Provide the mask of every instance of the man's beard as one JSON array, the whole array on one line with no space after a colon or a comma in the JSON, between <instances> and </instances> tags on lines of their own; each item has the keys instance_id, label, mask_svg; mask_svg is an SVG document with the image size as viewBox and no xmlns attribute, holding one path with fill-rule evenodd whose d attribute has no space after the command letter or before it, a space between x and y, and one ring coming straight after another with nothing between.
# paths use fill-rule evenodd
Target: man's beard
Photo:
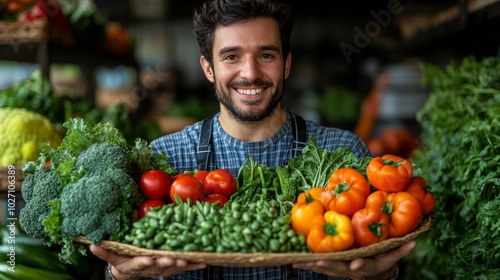
<instances>
[{"instance_id":1,"label":"man's beard","mask_svg":"<svg viewBox=\"0 0 500 280\"><path fill-rule=\"evenodd\" d=\"M273 94L271 99L262 110L252 109L244 110L236 106L229 92L225 92L222 86L217 83L217 79L215 77L215 94L217 99L222 105L226 107L230 114L237 120L241 122L254 122L262 120L268 117L280 103L284 95L284 81L279 82ZM252 83L248 82L229 83L227 88L242 87L249 87L253 86L260 87L267 87L271 88L273 84L259 80ZM258 104L247 103L247 105L256 105Z\"/></svg>"}]
</instances>

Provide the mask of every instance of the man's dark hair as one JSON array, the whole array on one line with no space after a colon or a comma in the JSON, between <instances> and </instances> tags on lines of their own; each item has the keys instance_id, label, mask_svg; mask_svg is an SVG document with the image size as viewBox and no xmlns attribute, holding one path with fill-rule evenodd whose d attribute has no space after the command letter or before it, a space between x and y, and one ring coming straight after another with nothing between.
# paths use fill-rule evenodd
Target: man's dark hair
<instances>
[{"instance_id":1,"label":"man's dark hair","mask_svg":"<svg viewBox=\"0 0 500 280\"><path fill-rule=\"evenodd\" d=\"M227 26L236 22L262 17L271 17L275 19L279 28L282 45L282 53L285 58L290 51L290 39L294 23L294 16L291 7L284 3L279 1L269 0L208 0L200 7L194 11L193 15L194 33L197 39L201 53L210 64L213 65L213 53L212 55L215 28L219 25Z\"/></svg>"}]
</instances>

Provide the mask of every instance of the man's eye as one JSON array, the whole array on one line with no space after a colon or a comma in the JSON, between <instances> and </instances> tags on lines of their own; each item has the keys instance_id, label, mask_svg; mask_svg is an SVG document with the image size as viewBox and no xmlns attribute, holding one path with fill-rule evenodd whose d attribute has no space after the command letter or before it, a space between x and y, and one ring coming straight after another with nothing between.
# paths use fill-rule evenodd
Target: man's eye
<instances>
[{"instance_id":1,"label":"man's eye","mask_svg":"<svg viewBox=\"0 0 500 280\"><path fill-rule=\"evenodd\" d=\"M271 54L263 54L261 57L264 59L271 59L275 57Z\"/></svg>"},{"instance_id":2,"label":"man's eye","mask_svg":"<svg viewBox=\"0 0 500 280\"><path fill-rule=\"evenodd\" d=\"M229 55L225 57L225 60L234 60L238 57L235 55Z\"/></svg>"}]
</instances>

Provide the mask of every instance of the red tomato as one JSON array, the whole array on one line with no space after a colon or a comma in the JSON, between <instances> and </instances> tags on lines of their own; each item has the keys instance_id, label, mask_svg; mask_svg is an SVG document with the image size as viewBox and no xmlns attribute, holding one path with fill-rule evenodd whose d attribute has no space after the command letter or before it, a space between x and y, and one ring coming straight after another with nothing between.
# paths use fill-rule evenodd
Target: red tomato
<instances>
[{"instance_id":1,"label":"red tomato","mask_svg":"<svg viewBox=\"0 0 500 280\"><path fill-rule=\"evenodd\" d=\"M204 186L207 193L212 194L221 194L229 198L236 190L236 181L232 175L228 170L222 169L218 169L209 172L206 177L204 182Z\"/></svg>"},{"instance_id":2,"label":"red tomato","mask_svg":"<svg viewBox=\"0 0 500 280\"><path fill-rule=\"evenodd\" d=\"M163 202L164 201L152 199L154 200L147 200L141 204L138 210L138 219L142 219L146 214L148 212L153 208L161 206L166 204Z\"/></svg>"},{"instance_id":3,"label":"red tomato","mask_svg":"<svg viewBox=\"0 0 500 280\"><path fill-rule=\"evenodd\" d=\"M204 184L205 179L206 177L209 173L209 171L204 170L200 170L200 171L195 172L193 176L197 178L198 180Z\"/></svg>"},{"instance_id":4,"label":"red tomato","mask_svg":"<svg viewBox=\"0 0 500 280\"><path fill-rule=\"evenodd\" d=\"M160 170L151 170L145 172L140 179L140 187L142 192L146 198L151 199L156 199L160 200L169 197L170 188L172 183L172 180L168 174Z\"/></svg>"},{"instance_id":5,"label":"red tomato","mask_svg":"<svg viewBox=\"0 0 500 280\"><path fill-rule=\"evenodd\" d=\"M206 201L212 204L218 201L220 201L219 209L220 208L222 208L228 200L228 198L221 194L208 194L210 195L206 196L205 201Z\"/></svg>"},{"instance_id":6,"label":"red tomato","mask_svg":"<svg viewBox=\"0 0 500 280\"><path fill-rule=\"evenodd\" d=\"M171 200L175 203L175 194L179 195L182 201L186 202L189 197L193 203L197 201L203 201L205 198L205 191L202 183L192 175L186 174L178 177L172 182L170 189L170 196Z\"/></svg>"}]
</instances>

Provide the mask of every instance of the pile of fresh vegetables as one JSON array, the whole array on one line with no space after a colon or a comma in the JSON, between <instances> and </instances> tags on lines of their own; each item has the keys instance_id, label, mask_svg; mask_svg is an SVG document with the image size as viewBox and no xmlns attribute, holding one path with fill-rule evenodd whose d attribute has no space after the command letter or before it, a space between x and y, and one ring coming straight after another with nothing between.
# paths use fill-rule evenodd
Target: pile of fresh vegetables
<instances>
[{"instance_id":1,"label":"pile of fresh vegetables","mask_svg":"<svg viewBox=\"0 0 500 280\"><path fill-rule=\"evenodd\" d=\"M153 208L140 220L134 223L131 232L125 236L124 242L140 247L152 249L183 251L226 252L254 253L259 252L307 252L304 236L290 228L290 215L280 215L277 208L278 204L273 200L252 202L245 205L234 202L227 202L224 207L220 208L220 202L213 203L206 201L198 201L192 204L190 199L184 202L178 197L177 202Z\"/></svg>"},{"instance_id":2,"label":"pile of fresh vegetables","mask_svg":"<svg viewBox=\"0 0 500 280\"><path fill-rule=\"evenodd\" d=\"M47 244L61 246L60 259L66 262L76 248L85 254L85 249L73 241L78 236L84 236L95 244L106 239L152 249L188 251L233 252L329 252L367 245L392 237L399 237L415 229L423 218L433 207L433 201L428 202L428 212L422 212L424 198L431 197L418 168L405 159L394 156L356 158L348 148L340 148L332 152L317 147L314 137L310 138L301 155L289 160L286 166L270 167L257 163L250 158L240 169L236 179L226 170L196 170L179 174L171 168L164 153L154 155L145 140L138 139L132 147L118 130L109 124L88 125L83 119L73 118L64 123L67 133L59 147L51 149L47 144L41 147L42 153L37 161L25 164L23 171L26 177L21 191L27 204L21 211L20 224L29 235L44 240ZM324 247L322 239L341 239L346 233L351 240L343 246L336 242L334 248ZM371 215L379 215L375 220Z\"/></svg>"},{"instance_id":3,"label":"pile of fresh vegetables","mask_svg":"<svg viewBox=\"0 0 500 280\"><path fill-rule=\"evenodd\" d=\"M76 248L85 254L85 248L74 243L75 236L83 235L93 242L98 243L104 239L120 241L130 229L133 221L133 211L145 200L138 185L141 175L148 170L158 169L171 174L175 173L168 163L164 154L153 156L151 147L143 140L137 139L133 145L129 144L120 131L107 122L91 126L82 119L72 118L64 123L67 132L60 145L56 149L43 144L38 160L26 163L23 167L24 181L22 187L22 195L27 204L21 210L19 220L21 226L28 235L44 240L48 244L61 246L60 256L62 261L69 262L71 255Z\"/></svg>"},{"instance_id":4,"label":"pile of fresh vegetables","mask_svg":"<svg viewBox=\"0 0 500 280\"><path fill-rule=\"evenodd\" d=\"M352 167L339 168L331 174L326 189L321 187L315 187L308 191L301 193L291 211L291 220L292 228L305 236L310 250L320 253L332 252L370 245L394 237L401 237L416 229L424 216L430 213L435 205L435 200L423 177L414 175L412 165L408 160L392 155L386 155L373 158L369 163L366 170L366 176Z\"/></svg>"},{"instance_id":5,"label":"pile of fresh vegetables","mask_svg":"<svg viewBox=\"0 0 500 280\"><path fill-rule=\"evenodd\" d=\"M416 229L424 217L432 211L435 205L435 200L424 178L419 175L420 169L404 158L392 155L357 160L348 149L341 148L332 153L316 147L314 138L310 138L302 156L292 159L286 166L272 168L257 163L250 158L240 169L238 185L227 170L199 171L188 172L171 177L167 174L158 170L148 171L142 175L140 184L143 194L148 198L139 209L139 221L134 223L132 231L126 235L124 242L149 249L218 252L333 252L376 243L392 237L401 237ZM299 168L314 165L313 169ZM208 199L216 196L221 199Z\"/></svg>"},{"instance_id":6,"label":"pile of fresh vegetables","mask_svg":"<svg viewBox=\"0 0 500 280\"><path fill-rule=\"evenodd\" d=\"M236 181L228 170L222 169L212 170L214 171L198 170L177 174L171 178L166 172L159 170L150 170L141 175L139 186L146 199L139 208L138 213L138 218L141 219L149 211L151 207L158 207L172 202L176 203L180 201L185 202L194 203L204 201L211 203L219 202L219 207L223 207L231 195L233 195L236 189Z\"/></svg>"},{"instance_id":7,"label":"pile of fresh vegetables","mask_svg":"<svg viewBox=\"0 0 500 280\"><path fill-rule=\"evenodd\" d=\"M500 59L496 57L488 57L481 60L468 56L459 63L451 63L443 68L428 64L422 65L425 85L432 86L432 92L428 101L416 117L422 127L422 147L416 152L412 161L419 165L428 182L433 186L433 193L437 201L436 209L433 213L434 227L418 241L418 245L411 257L407 258L406 268L409 274L422 279L497 279L500 274L500 139Z\"/></svg>"}]
</instances>

